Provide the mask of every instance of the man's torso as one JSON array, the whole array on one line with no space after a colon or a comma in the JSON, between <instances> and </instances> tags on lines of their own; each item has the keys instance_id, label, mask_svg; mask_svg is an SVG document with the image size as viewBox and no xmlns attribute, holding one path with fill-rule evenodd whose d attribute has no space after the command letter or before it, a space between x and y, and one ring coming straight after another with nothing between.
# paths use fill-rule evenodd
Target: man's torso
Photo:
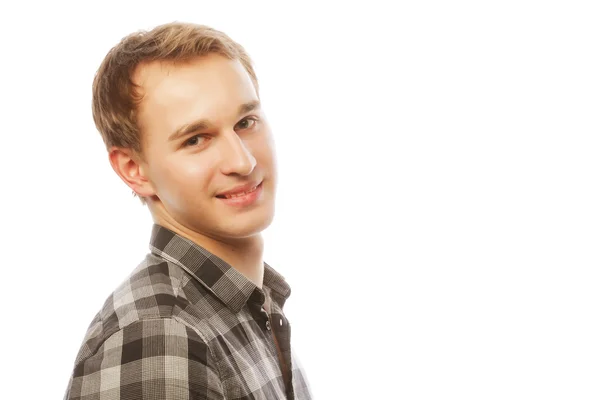
<instances>
[{"instance_id":1,"label":"man's torso","mask_svg":"<svg viewBox=\"0 0 600 400\"><path fill-rule=\"evenodd\" d=\"M311 399L311 394L303 370L291 348L289 322L281 310L291 291L284 278L265 263L265 277L262 290L255 286L227 263L198 246L155 224L152 231L151 251L126 281L115 290L91 323L76 361L66 398L96 399L109 398L113 399L136 398L132 393L151 390L154 378L162 386L168 378L168 386L177 388L198 381L198 393L202 392L207 379L219 388L211 398L242 399ZM152 377L152 361L168 362L190 354L190 358L209 358L198 363L202 368L188 368L179 374L162 371L160 377ZM127 352L139 353L130 359ZM183 395L175 398L190 398L194 395Z\"/></svg>"}]
</instances>

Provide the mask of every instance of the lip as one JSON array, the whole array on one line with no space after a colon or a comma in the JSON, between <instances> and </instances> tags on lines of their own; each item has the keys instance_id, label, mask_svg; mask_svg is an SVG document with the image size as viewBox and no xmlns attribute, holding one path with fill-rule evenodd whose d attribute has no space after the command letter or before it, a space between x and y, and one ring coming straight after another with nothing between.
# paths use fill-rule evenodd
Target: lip
<instances>
[{"instance_id":1,"label":"lip","mask_svg":"<svg viewBox=\"0 0 600 400\"><path fill-rule=\"evenodd\" d=\"M238 186L231 190L222 192L217 194L216 196L232 195L235 194L242 193L249 190L262 183L262 181L260 182L250 182L246 184Z\"/></svg>"},{"instance_id":2,"label":"lip","mask_svg":"<svg viewBox=\"0 0 600 400\"><path fill-rule=\"evenodd\" d=\"M254 191L246 195L238 197L230 198L231 199L223 198L217 198L228 206L241 207L248 207L252 205L257 203L262 196L263 186L262 181Z\"/></svg>"}]
</instances>

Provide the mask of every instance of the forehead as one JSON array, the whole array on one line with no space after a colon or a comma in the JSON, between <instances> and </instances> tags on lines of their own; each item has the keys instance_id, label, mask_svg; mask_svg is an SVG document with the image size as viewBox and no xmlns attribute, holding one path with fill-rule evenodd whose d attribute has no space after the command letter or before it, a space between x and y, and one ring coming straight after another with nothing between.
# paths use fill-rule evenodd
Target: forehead
<instances>
[{"instance_id":1,"label":"forehead","mask_svg":"<svg viewBox=\"0 0 600 400\"><path fill-rule=\"evenodd\" d=\"M167 119L180 119L217 116L229 109L237 111L239 105L258 98L251 78L241 63L237 60L232 60L217 54L211 54L183 62L156 61L139 65L132 77L135 84L139 86L142 96L142 100L138 108L138 112L141 122L149 118L159 115ZM171 121L180 123L186 121Z\"/></svg>"}]
</instances>

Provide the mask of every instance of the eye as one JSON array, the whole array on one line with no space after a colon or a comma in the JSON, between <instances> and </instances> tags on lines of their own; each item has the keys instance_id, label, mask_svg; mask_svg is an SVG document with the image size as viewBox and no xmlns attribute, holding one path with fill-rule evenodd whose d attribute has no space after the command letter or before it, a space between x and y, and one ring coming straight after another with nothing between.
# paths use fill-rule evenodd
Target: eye
<instances>
[{"instance_id":1,"label":"eye","mask_svg":"<svg viewBox=\"0 0 600 400\"><path fill-rule=\"evenodd\" d=\"M239 122L238 125L239 127L241 124L241 129L249 129L253 127L257 124L258 120L258 118L254 117L246 117Z\"/></svg>"},{"instance_id":2,"label":"eye","mask_svg":"<svg viewBox=\"0 0 600 400\"><path fill-rule=\"evenodd\" d=\"M203 137L205 135L196 135L192 137L184 142L183 146L185 147L196 146L198 143L198 139Z\"/></svg>"}]
</instances>

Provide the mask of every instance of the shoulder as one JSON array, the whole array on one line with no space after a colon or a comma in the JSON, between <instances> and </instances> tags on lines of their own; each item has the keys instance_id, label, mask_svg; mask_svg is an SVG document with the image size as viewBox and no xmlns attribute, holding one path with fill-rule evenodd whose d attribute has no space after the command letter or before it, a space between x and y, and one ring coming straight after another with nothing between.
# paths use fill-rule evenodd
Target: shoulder
<instances>
[{"instance_id":1,"label":"shoulder","mask_svg":"<svg viewBox=\"0 0 600 400\"><path fill-rule=\"evenodd\" d=\"M179 312L187 307L188 302L181 288L184 277L183 270L175 265L150 253L113 292L106 300L100 311L96 314L88 328L82 346L76 359L76 364L96 353L101 345L109 338L130 325L134 327L143 327L142 321L151 321L163 319L177 318ZM153 325L152 322L145 325Z\"/></svg>"},{"instance_id":2,"label":"shoulder","mask_svg":"<svg viewBox=\"0 0 600 400\"><path fill-rule=\"evenodd\" d=\"M174 318L160 318L156 319L144 319L133 322L115 332L104 340L95 353L75 364L65 398L101 398L105 397L116 398L143 399L149 393L155 393L158 398L167 399L194 398L223 399L223 389L218 369L208 346L197 330Z\"/></svg>"}]
</instances>

